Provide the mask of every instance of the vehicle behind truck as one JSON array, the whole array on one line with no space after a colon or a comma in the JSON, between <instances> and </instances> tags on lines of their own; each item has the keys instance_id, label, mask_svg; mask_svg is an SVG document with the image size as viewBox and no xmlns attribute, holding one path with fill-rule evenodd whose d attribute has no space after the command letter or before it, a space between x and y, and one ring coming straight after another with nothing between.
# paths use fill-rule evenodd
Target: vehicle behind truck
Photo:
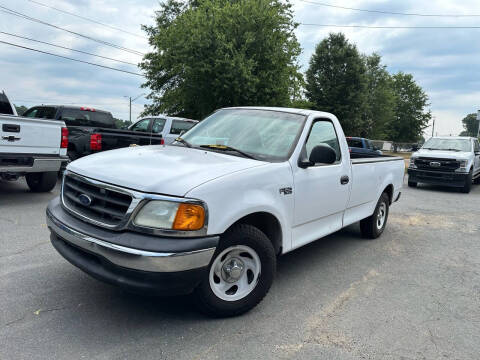
<instances>
[{"instance_id":1,"label":"vehicle behind truck","mask_svg":"<svg viewBox=\"0 0 480 360\"><path fill-rule=\"evenodd\" d=\"M404 158L386 156L351 159L346 139L337 118L329 113L297 109L247 107L221 109L206 118L177 139L171 146L151 146L128 148L92 155L70 163L64 175L61 196L51 201L47 209L47 223L51 233L51 242L58 252L71 263L97 279L131 290L166 295L193 293L197 305L208 314L215 316L232 316L246 312L258 304L268 292L275 276L277 257L357 222L364 238L378 238L386 228L390 205L400 198L404 173Z\"/></svg>"},{"instance_id":2,"label":"vehicle behind truck","mask_svg":"<svg viewBox=\"0 0 480 360\"><path fill-rule=\"evenodd\" d=\"M416 187L418 183L422 183L434 185L439 185L458 188L465 193L470 193L473 181L476 185L480 183L480 147L478 139L470 137L433 137L426 142L421 149L411 155L408 171L408 186L412 187Z\"/></svg>"},{"instance_id":3,"label":"vehicle behind truck","mask_svg":"<svg viewBox=\"0 0 480 360\"><path fill-rule=\"evenodd\" d=\"M87 155L103 151L126 147L133 145L146 145L163 144L163 139L161 134L149 133L117 129L115 125L115 120L110 112L105 111L90 107L67 106L61 105L43 105L33 107L27 110L24 114L25 117L40 119L51 119L64 121L69 131L69 145L67 154L70 160L74 160Z\"/></svg>"},{"instance_id":4,"label":"vehicle behind truck","mask_svg":"<svg viewBox=\"0 0 480 360\"><path fill-rule=\"evenodd\" d=\"M3 92L0 95L0 177L4 180L17 180L24 175L31 190L37 192L45 192L53 189L57 181L57 174L62 164L69 160L66 156L68 144L68 130L63 122L50 120L45 121L17 116L14 107Z\"/></svg>"}]
</instances>

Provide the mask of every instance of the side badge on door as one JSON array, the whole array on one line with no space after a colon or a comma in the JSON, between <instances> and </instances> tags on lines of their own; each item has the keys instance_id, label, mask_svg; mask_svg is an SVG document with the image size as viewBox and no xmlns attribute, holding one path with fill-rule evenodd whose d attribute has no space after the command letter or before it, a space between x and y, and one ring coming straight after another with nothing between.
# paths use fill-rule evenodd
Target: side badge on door
<instances>
[{"instance_id":1,"label":"side badge on door","mask_svg":"<svg viewBox=\"0 0 480 360\"><path fill-rule=\"evenodd\" d=\"M284 188L280 188L279 191L280 194L287 195L292 194L292 188L290 187L286 187Z\"/></svg>"}]
</instances>

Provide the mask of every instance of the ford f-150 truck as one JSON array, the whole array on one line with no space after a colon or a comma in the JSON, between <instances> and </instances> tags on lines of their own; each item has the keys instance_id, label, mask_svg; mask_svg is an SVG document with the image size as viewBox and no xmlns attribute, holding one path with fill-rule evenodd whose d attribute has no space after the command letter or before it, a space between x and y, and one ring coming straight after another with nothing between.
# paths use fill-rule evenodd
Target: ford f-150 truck
<instances>
[{"instance_id":1,"label":"ford f-150 truck","mask_svg":"<svg viewBox=\"0 0 480 360\"><path fill-rule=\"evenodd\" d=\"M7 180L16 180L21 176L25 176L29 188L35 192L44 192L52 190L56 184L58 178L57 174L62 164L68 160L66 156L68 144L68 131L63 122L47 120L43 121L16 116L15 108L8 100L3 91L0 95L0 178Z\"/></svg>"},{"instance_id":2,"label":"ford f-150 truck","mask_svg":"<svg viewBox=\"0 0 480 360\"><path fill-rule=\"evenodd\" d=\"M194 293L198 306L207 313L216 316L231 316L246 312L260 302L269 290L275 274L277 257L359 221L362 234L371 239L381 235L387 223L390 205L400 197L404 173L403 158L383 157L350 160L346 139L337 118L329 113L297 109L248 107L222 109L215 112L168 146L151 146L121 149L93 155L70 163L64 176L61 196L51 201L47 209L47 224L51 231L51 241L58 252L70 262L95 278L130 289L165 294Z\"/></svg>"},{"instance_id":3,"label":"ford f-150 truck","mask_svg":"<svg viewBox=\"0 0 480 360\"><path fill-rule=\"evenodd\" d=\"M469 137L435 137L428 140L420 150L411 155L408 171L408 185L411 187L416 187L418 183L422 183L447 186L460 188L463 193L469 193L472 185L472 179L477 185L480 181L480 147L478 139Z\"/></svg>"}]
</instances>

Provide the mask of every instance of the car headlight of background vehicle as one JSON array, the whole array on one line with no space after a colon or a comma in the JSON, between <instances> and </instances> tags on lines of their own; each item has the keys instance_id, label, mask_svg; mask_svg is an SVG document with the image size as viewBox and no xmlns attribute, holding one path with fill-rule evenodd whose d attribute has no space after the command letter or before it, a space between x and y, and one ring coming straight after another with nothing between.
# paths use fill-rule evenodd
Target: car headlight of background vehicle
<instances>
[{"instance_id":1,"label":"car headlight of background vehicle","mask_svg":"<svg viewBox=\"0 0 480 360\"><path fill-rule=\"evenodd\" d=\"M460 172L468 172L467 168L468 162L468 160L458 160L458 161L460 165L458 169L455 171Z\"/></svg>"},{"instance_id":2,"label":"car headlight of background vehicle","mask_svg":"<svg viewBox=\"0 0 480 360\"><path fill-rule=\"evenodd\" d=\"M415 163L416 158L415 157L411 157L409 163L409 168L414 169L418 167L416 166Z\"/></svg>"},{"instance_id":3,"label":"car headlight of background vehicle","mask_svg":"<svg viewBox=\"0 0 480 360\"><path fill-rule=\"evenodd\" d=\"M170 230L193 231L202 229L205 223L205 211L204 207L198 204L186 203L181 203L169 201L157 200L152 200L145 204L136 215L133 222L134 222L135 226Z\"/></svg>"}]
</instances>

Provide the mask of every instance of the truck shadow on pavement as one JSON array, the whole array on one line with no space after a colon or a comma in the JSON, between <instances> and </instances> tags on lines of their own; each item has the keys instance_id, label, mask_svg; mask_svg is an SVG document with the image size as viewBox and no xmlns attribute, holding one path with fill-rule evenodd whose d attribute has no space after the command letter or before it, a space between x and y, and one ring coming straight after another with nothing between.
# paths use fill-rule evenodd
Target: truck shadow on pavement
<instances>
[{"instance_id":1,"label":"truck shadow on pavement","mask_svg":"<svg viewBox=\"0 0 480 360\"><path fill-rule=\"evenodd\" d=\"M44 193L37 193L30 191L24 179L21 179L17 181L8 181L0 180L0 204L4 205L11 203L15 203L15 205L22 205L37 202L42 202L47 204L48 200L53 198L59 194L60 188L60 181L58 181L56 187L53 191Z\"/></svg>"}]
</instances>

